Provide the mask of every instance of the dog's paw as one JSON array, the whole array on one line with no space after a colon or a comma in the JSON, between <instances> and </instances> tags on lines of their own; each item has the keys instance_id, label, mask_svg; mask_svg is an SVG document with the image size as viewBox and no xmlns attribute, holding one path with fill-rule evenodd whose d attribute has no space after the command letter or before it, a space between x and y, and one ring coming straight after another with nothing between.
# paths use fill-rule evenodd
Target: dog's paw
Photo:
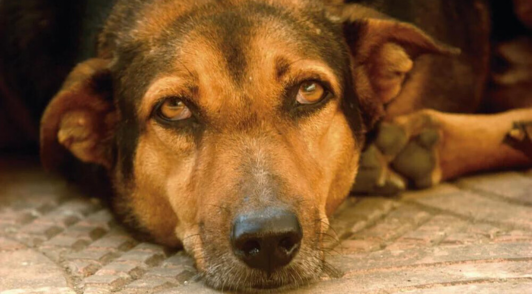
<instances>
[{"instance_id":1,"label":"dog's paw","mask_svg":"<svg viewBox=\"0 0 532 294\"><path fill-rule=\"evenodd\" d=\"M416 188L427 188L437 184L441 181L441 171L439 157L443 139L442 125L438 112L429 110L424 110L410 115L398 117L391 123L383 123L379 131L376 141L379 147L389 158L392 169L402 176L408 179L411 184ZM385 137L389 139L380 138Z\"/></svg>"},{"instance_id":2,"label":"dog's paw","mask_svg":"<svg viewBox=\"0 0 532 294\"><path fill-rule=\"evenodd\" d=\"M355 194L366 194L392 196L397 194L406 189L406 183L404 179L388 168L388 162L384 154L374 145L369 145L361 155L359 170L357 176L354 186L352 188L352 192Z\"/></svg>"},{"instance_id":3,"label":"dog's paw","mask_svg":"<svg viewBox=\"0 0 532 294\"><path fill-rule=\"evenodd\" d=\"M441 181L442 177L440 162L440 155L442 151L443 133L443 126L440 112L429 110L424 110L408 115L399 117L390 122L383 122L378 126L374 142L370 145L366 149L361 155L359 171L352 192L358 194L395 195L406 189L408 185L418 188L427 188L437 184Z\"/></svg>"},{"instance_id":4,"label":"dog's paw","mask_svg":"<svg viewBox=\"0 0 532 294\"><path fill-rule=\"evenodd\" d=\"M437 129L428 129L423 131L418 135L413 137L403 150L398 155L392 162L392 167L400 174L412 181L416 188L427 188L439 183L441 179L439 167L437 148L438 143L440 140L440 135Z\"/></svg>"}]
</instances>

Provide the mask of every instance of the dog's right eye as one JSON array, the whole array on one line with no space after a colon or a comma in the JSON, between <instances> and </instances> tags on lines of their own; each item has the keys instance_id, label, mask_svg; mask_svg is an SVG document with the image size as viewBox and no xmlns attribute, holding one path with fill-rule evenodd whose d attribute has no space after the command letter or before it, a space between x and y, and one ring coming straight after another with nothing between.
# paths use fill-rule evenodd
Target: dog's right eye
<instances>
[{"instance_id":1,"label":"dog's right eye","mask_svg":"<svg viewBox=\"0 0 532 294\"><path fill-rule=\"evenodd\" d=\"M182 100L176 97L170 97L166 98L159 103L156 108L156 114L159 118L169 122L173 122L185 120L192 117L192 113L191 111Z\"/></svg>"},{"instance_id":2,"label":"dog's right eye","mask_svg":"<svg viewBox=\"0 0 532 294\"><path fill-rule=\"evenodd\" d=\"M318 103L326 97L328 93L321 84L315 81L305 81L300 85L296 99L298 103L303 105L314 104Z\"/></svg>"}]
</instances>

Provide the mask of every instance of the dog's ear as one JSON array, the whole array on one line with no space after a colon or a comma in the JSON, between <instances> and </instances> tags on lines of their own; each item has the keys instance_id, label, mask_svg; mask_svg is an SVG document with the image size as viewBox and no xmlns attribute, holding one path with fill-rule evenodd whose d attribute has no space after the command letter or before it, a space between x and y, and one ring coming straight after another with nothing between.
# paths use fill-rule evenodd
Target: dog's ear
<instances>
[{"instance_id":1,"label":"dog's ear","mask_svg":"<svg viewBox=\"0 0 532 294\"><path fill-rule=\"evenodd\" d=\"M398 95L408 72L412 70L414 63L414 59L423 54L457 55L461 50L441 44L413 25L384 17L376 18L356 18L349 15L343 18L345 39L351 51L353 63L352 68L355 87L364 113L364 118L369 128L384 114L384 106ZM345 9L342 14L349 13L349 9Z\"/></svg>"},{"instance_id":2,"label":"dog's ear","mask_svg":"<svg viewBox=\"0 0 532 294\"><path fill-rule=\"evenodd\" d=\"M108 61L101 59L91 59L80 64L70 73L60 90L47 107L42 118L40 134L41 160L46 169L54 171L62 170L70 153L83 162L97 164L110 169L112 164L111 136L117 117L112 100L112 85Z\"/></svg>"}]
</instances>

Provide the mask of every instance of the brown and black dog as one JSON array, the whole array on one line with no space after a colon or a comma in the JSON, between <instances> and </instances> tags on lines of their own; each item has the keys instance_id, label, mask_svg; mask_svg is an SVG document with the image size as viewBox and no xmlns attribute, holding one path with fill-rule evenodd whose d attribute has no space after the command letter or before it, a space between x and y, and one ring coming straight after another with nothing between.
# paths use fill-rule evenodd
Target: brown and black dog
<instances>
[{"instance_id":1,"label":"brown and black dog","mask_svg":"<svg viewBox=\"0 0 532 294\"><path fill-rule=\"evenodd\" d=\"M532 110L524 108L494 115L468 115L451 113L475 113L481 108L488 80L490 53L490 23L487 2L480 0L465 1L457 0L359 1L347 5L336 1L290 0L145 0L120 0L115 3L100 35L96 55L75 67L45 111L41 127L41 157L46 168L66 173L72 172L72 166L86 163L102 167L113 188L113 208L124 222L164 245L183 246L194 258L207 283L213 287L245 291L298 286L318 279L325 267L322 242L331 215L348 195L361 164L358 191L377 191L390 182L400 188L407 180L422 188L472 171L532 165L532 159L517 147L527 140L527 121L532 119ZM359 163L367 132L382 118L384 122ZM515 145L503 143L506 138Z\"/></svg>"}]
</instances>

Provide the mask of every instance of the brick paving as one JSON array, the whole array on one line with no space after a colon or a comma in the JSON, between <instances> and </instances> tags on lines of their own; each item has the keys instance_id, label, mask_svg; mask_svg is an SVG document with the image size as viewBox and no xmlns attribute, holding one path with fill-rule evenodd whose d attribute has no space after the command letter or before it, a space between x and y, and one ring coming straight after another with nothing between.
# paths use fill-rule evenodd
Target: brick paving
<instances>
[{"instance_id":1,"label":"brick paving","mask_svg":"<svg viewBox=\"0 0 532 294\"><path fill-rule=\"evenodd\" d=\"M407 293L418 294L443 293L532 293L532 171L512 171L468 177L427 190L404 193L401 197L391 198L378 197L350 198L342 205L332 222L329 237L326 241L328 265L336 272L316 284L292 291L292 293ZM97 294L110 293L219 293L204 286L190 259L184 252L138 241L115 222L112 215L97 199L84 196L62 180L46 174L31 160L5 160L0 160L0 294L39 293Z\"/></svg>"}]
</instances>

